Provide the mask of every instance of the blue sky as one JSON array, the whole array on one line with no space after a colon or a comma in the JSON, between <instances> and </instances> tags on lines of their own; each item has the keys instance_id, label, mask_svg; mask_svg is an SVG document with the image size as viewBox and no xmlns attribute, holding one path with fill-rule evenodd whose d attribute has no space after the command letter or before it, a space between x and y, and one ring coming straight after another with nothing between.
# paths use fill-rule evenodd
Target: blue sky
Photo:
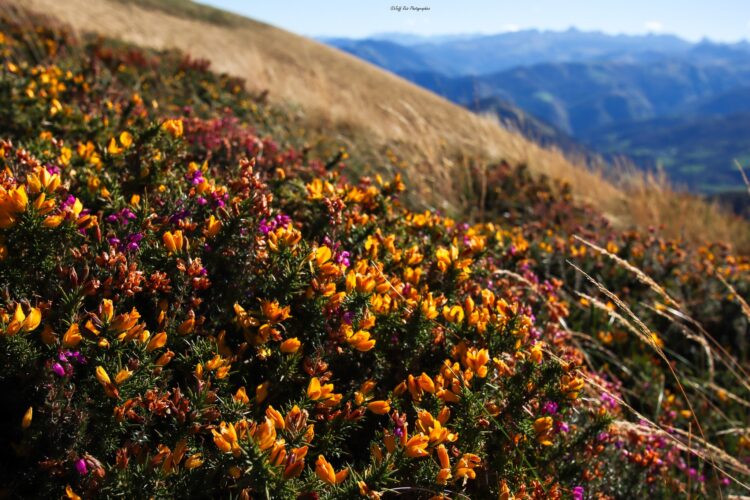
<instances>
[{"instance_id":1,"label":"blue sky","mask_svg":"<svg viewBox=\"0 0 750 500\"><path fill-rule=\"evenodd\" d=\"M382 0L199 0L205 3L236 12L283 28L296 33L309 36L329 36L362 37L373 33L396 32L423 34L494 33L529 28L563 30L572 26L584 30L598 30L610 33L642 34L647 32L673 33L691 40L698 40L705 37L718 41L734 41L750 38L750 0L426 0L404 1ZM408 6L429 7L429 11L409 11ZM404 5L408 8L399 12L391 8L398 5Z\"/></svg>"}]
</instances>

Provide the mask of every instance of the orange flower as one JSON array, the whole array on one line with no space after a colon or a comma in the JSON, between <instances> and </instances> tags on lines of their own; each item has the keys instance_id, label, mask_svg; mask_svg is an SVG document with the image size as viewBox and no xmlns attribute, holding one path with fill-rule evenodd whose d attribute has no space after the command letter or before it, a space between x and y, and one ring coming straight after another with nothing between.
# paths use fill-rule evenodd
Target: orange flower
<instances>
[{"instance_id":1,"label":"orange flower","mask_svg":"<svg viewBox=\"0 0 750 500\"><path fill-rule=\"evenodd\" d=\"M451 471L451 466L448 453L444 445L440 444L437 448L438 459L440 464L441 468L437 475L436 482L441 485L446 485L448 481L452 476Z\"/></svg>"},{"instance_id":2,"label":"orange flower","mask_svg":"<svg viewBox=\"0 0 750 500\"><path fill-rule=\"evenodd\" d=\"M112 155L117 155L123 152L124 149L120 147L117 143L116 138L112 137L109 142L107 149L107 152Z\"/></svg>"},{"instance_id":3,"label":"orange flower","mask_svg":"<svg viewBox=\"0 0 750 500\"><path fill-rule=\"evenodd\" d=\"M288 354L292 354L297 352L301 346L301 342L296 338L290 338L283 341L280 345L280 349L282 353Z\"/></svg>"},{"instance_id":4,"label":"orange flower","mask_svg":"<svg viewBox=\"0 0 750 500\"><path fill-rule=\"evenodd\" d=\"M389 413L391 408L390 407L390 402L383 400L377 400L370 402L367 406L368 410L374 413L379 415L383 415Z\"/></svg>"},{"instance_id":5,"label":"orange flower","mask_svg":"<svg viewBox=\"0 0 750 500\"><path fill-rule=\"evenodd\" d=\"M285 428L285 422L283 417L280 412L279 412L271 406L269 405L265 413L266 417L270 419L273 423L276 428L282 430Z\"/></svg>"},{"instance_id":6,"label":"orange flower","mask_svg":"<svg viewBox=\"0 0 750 500\"><path fill-rule=\"evenodd\" d=\"M178 138L182 136L184 131L183 126L182 120L178 119L171 119L166 121L162 124L161 128L170 135L174 138Z\"/></svg>"},{"instance_id":7,"label":"orange flower","mask_svg":"<svg viewBox=\"0 0 750 500\"><path fill-rule=\"evenodd\" d=\"M553 419L549 415L544 417L539 417L534 421L533 426L536 436L537 441L544 446L548 446L552 445L551 435L551 431L553 423Z\"/></svg>"},{"instance_id":8,"label":"orange flower","mask_svg":"<svg viewBox=\"0 0 750 500\"><path fill-rule=\"evenodd\" d=\"M466 353L464 360L465 365L469 368L480 378L484 378L487 376L488 370L486 365L490 359L489 353L487 349L478 350L475 348L471 348Z\"/></svg>"},{"instance_id":9,"label":"orange flower","mask_svg":"<svg viewBox=\"0 0 750 500\"><path fill-rule=\"evenodd\" d=\"M262 424L257 425L250 433L260 449L264 451L269 449L274 446L277 434L274 420L268 417L265 420Z\"/></svg>"},{"instance_id":10,"label":"orange flower","mask_svg":"<svg viewBox=\"0 0 750 500\"><path fill-rule=\"evenodd\" d=\"M116 387L112 382L110 378L105 369L101 366L97 366L95 370L95 376L100 383L103 387L106 394L110 397L115 398L119 398L119 393Z\"/></svg>"},{"instance_id":11,"label":"orange flower","mask_svg":"<svg viewBox=\"0 0 750 500\"><path fill-rule=\"evenodd\" d=\"M207 221L206 221L204 233L206 237L211 238L217 235L221 229L222 225L221 221L217 219L214 215L211 215Z\"/></svg>"},{"instance_id":12,"label":"orange flower","mask_svg":"<svg viewBox=\"0 0 750 500\"><path fill-rule=\"evenodd\" d=\"M451 307L447 306L443 307L443 316L446 321L450 323L460 324L464 319L465 315L464 310L460 305L455 305Z\"/></svg>"},{"instance_id":13,"label":"orange flower","mask_svg":"<svg viewBox=\"0 0 750 500\"><path fill-rule=\"evenodd\" d=\"M233 396L233 399L246 405L250 403L249 397L247 395L245 387L244 386L239 388Z\"/></svg>"},{"instance_id":14,"label":"orange flower","mask_svg":"<svg viewBox=\"0 0 750 500\"><path fill-rule=\"evenodd\" d=\"M112 319L114 313L114 309L113 302L109 299L103 299L99 309L99 316L102 321L108 324Z\"/></svg>"},{"instance_id":15,"label":"orange flower","mask_svg":"<svg viewBox=\"0 0 750 500\"><path fill-rule=\"evenodd\" d=\"M123 147L127 149L128 148L132 145L133 140L133 136L128 131L124 131L119 135L119 140Z\"/></svg>"},{"instance_id":16,"label":"orange flower","mask_svg":"<svg viewBox=\"0 0 750 500\"><path fill-rule=\"evenodd\" d=\"M212 429L213 438L215 443L220 450L225 453L231 453L236 457L241 454L241 449L239 446L237 433L235 427L232 423L228 424L221 422L220 424L219 431Z\"/></svg>"},{"instance_id":17,"label":"orange flower","mask_svg":"<svg viewBox=\"0 0 750 500\"><path fill-rule=\"evenodd\" d=\"M29 407L25 413L22 419L22 428L27 430L30 426L32 422L33 414L33 408Z\"/></svg>"},{"instance_id":18,"label":"orange flower","mask_svg":"<svg viewBox=\"0 0 750 500\"><path fill-rule=\"evenodd\" d=\"M28 332L32 331L38 327L41 320L41 312L39 308L32 307L28 315L25 314L20 304L17 304L12 318L5 331L10 335L20 332Z\"/></svg>"},{"instance_id":19,"label":"orange flower","mask_svg":"<svg viewBox=\"0 0 750 500\"><path fill-rule=\"evenodd\" d=\"M146 348L147 352L151 352L162 347L166 344L168 337L166 332L159 332L150 339L148 344Z\"/></svg>"},{"instance_id":20,"label":"orange flower","mask_svg":"<svg viewBox=\"0 0 750 500\"><path fill-rule=\"evenodd\" d=\"M302 446L304 447L295 448L291 450L288 456L283 476L286 479L299 476L304 468L304 459L308 450L308 446Z\"/></svg>"},{"instance_id":21,"label":"orange flower","mask_svg":"<svg viewBox=\"0 0 750 500\"><path fill-rule=\"evenodd\" d=\"M566 394L569 399L576 399L579 393L583 388L585 384L583 379L579 377L575 376L565 375L562 379L562 389Z\"/></svg>"},{"instance_id":22,"label":"orange flower","mask_svg":"<svg viewBox=\"0 0 750 500\"><path fill-rule=\"evenodd\" d=\"M183 234L181 230L177 230L173 233L168 231L163 234L163 241L169 253L179 253L182 249L186 239L183 239Z\"/></svg>"},{"instance_id":23,"label":"orange flower","mask_svg":"<svg viewBox=\"0 0 750 500\"><path fill-rule=\"evenodd\" d=\"M72 323L66 332L63 336L62 342L64 347L75 347L81 342L82 338L77 323Z\"/></svg>"},{"instance_id":24,"label":"orange flower","mask_svg":"<svg viewBox=\"0 0 750 500\"><path fill-rule=\"evenodd\" d=\"M65 493L67 498L70 500L81 500L81 497L74 492L70 485L67 485L65 489Z\"/></svg>"},{"instance_id":25,"label":"orange flower","mask_svg":"<svg viewBox=\"0 0 750 500\"><path fill-rule=\"evenodd\" d=\"M456 466L456 481L463 478L476 479L476 473L473 469L481 464L481 458L474 454L470 453L465 453L459 460Z\"/></svg>"},{"instance_id":26,"label":"orange flower","mask_svg":"<svg viewBox=\"0 0 750 500\"><path fill-rule=\"evenodd\" d=\"M352 333L347 336L347 342L353 347L361 352L365 352L371 350L375 345L376 341L370 337L370 333L364 330L360 330L355 333Z\"/></svg>"},{"instance_id":27,"label":"orange flower","mask_svg":"<svg viewBox=\"0 0 750 500\"><path fill-rule=\"evenodd\" d=\"M334 485L342 483L348 476L349 472L348 467L336 473L334 470L332 465L321 455L319 455L316 464L316 475L323 481L328 484Z\"/></svg>"},{"instance_id":28,"label":"orange flower","mask_svg":"<svg viewBox=\"0 0 750 500\"><path fill-rule=\"evenodd\" d=\"M164 366L169 363L172 359L174 357L175 353L170 350L167 350L167 352L163 353L157 360L155 363L156 366Z\"/></svg>"},{"instance_id":29,"label":"orange flower","mask_svg":"<svg viewBox=\"0 0 750 500\"><path fill-rule=\"evenodd\" d=\"M543 359L543 342L538 342L530 349L530 354L531 358L534 363L538 364L542 363Z\"/></svg>"},{"instance_id":30,"label":"orange flower","mask_svg":"<svg viewBox=\"0 0 750 500\"><path fill-rule=\"evenodd\" d=\"M115 375L115 384L120 385L132 376L133 372L129 369L123 368Z\"/></svg>"},{"instance_id":31,"label":"orange flower","mask_svg":"<svg viewBox=\"0 0 750 500\"><path fill-rule=\"evenodd\" d=\"M405 445L406 450L405 453L407 457L414 458L418 458L428 456L429 454L426 450L430 438L422 433L419 434L415 435L408 439Z\"/></svg>"},{"instance_id":32,"label":"orange flower","mask_svg":"<svg viewBox=\"0 0 750 500\"><path fill-rule=\"evenodd\" d=\"M423 372L416 380L420 388L426 392L430 393L434 393L436 388L433 379Z\"/></svg>"},{"instance_id":33,"label":"orange flower","mask_svg":"<svg viewBox=\"0 0 750 500\"><path fill-rule=\"evenodd\" d=\"M28 202L28 198L25 186L21 186L8 190L0 186L0 228L8 228L15 224L17 214L25 212Z\"/></svg>"},{"instance_id":34,"label":"orange flower","mask_svg":"<svg viewBox=\"0 0 750 500\"><path fill-rule=\"evenodd\" d=\"M187 458L184 464L185 469L190 470L200 467L203 463L202 457L201 453L197 453L192 455Z\"/></svg>"},{"instance_id":35,"label":"orange flower","mask_svg":"<svg viewBox=\"0 0 750 500\"><path fill-rule=\"evenodd\" d=\"M278 323L287 319L290 317L290 306L280 307L278 301L269 301L265 300L261 302L261 309L264 316L272 323Z\"/></svg>"}]
</instances>

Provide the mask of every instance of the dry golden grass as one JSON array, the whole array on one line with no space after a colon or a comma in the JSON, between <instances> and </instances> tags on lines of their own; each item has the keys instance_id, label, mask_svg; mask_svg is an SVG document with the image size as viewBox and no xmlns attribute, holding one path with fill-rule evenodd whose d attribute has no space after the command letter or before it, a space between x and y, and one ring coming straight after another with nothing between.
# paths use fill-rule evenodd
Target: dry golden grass
<instances>
[{"instance_id":1,"label":"dry golden grass","mask_svg":"<svg viewBox=\"0 0 750 500\"><path fill-rule=\"evenodd\" d=\"M627 192L568 159L558 151L544 148L500 126L496 120L474 114L406 81L346 54L316 42L259 22L227 14L220 18L232 22L211 22L174 14L177 3L171 1L169 9L149 8L144 0L134 3L112 0L23 0L22 6L56 17L80 31L92 31L145 46L157 48L179 48L195 57L209 59L215 69L245 78L250 91L270 90L269 99L276 104L302 110L302 122L313 128L325 127L335 134L358 136L361 143L376 149L390 148L409 163L404 173L410 187L424 206L439 208L450 213L465 212L477 190L470 187L465 158L484 160L505 160L512 164L526 163L532 172L568 180L577 199L595 205L618 226L667 224L667 234L692 239L730 240L743 247L750 239L746 225L693 198L674 194L655 183L641 179L631 181Z\"/></svg>"}]
</instances>

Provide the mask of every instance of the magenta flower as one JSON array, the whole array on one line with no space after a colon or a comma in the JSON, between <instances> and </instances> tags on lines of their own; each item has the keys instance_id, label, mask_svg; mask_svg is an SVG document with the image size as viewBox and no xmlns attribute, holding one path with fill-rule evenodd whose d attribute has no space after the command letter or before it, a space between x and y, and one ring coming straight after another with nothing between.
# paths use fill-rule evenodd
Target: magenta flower
<instances>
[{"instance_id":1,"label":"magenta flower","mask_svg":"<svg viewBox=\"0 0 750 500\"><path fill-rule=\"evenodd\" d=\"M577 486L572 489L571 494L572 492L572 498L575 500L583 500L584 498L584 488L581 486Z\"/></svg>"},{"instance_id":2,"label":"magenta flower","mask_svg":"<svg viewBox=\"0 0 750 500\"><path fill-rule=\"evenodd\" d=\"M74 464L77 471L80 475L86 475L88 471L87 465L85 460L81 458L81 459L76 460Z\"/></svg>"},{"instance_id":3,"label":"magenta flower","mask_svg":"<svg viewBox=\"0 0 750 500\"><path fill-rule=\"evenodd\" d=\"M66 373L64 367L59 363L57 362L52 365L52 370L57 376L61 377L65 376Z\"/></svg>"}]
</instances>

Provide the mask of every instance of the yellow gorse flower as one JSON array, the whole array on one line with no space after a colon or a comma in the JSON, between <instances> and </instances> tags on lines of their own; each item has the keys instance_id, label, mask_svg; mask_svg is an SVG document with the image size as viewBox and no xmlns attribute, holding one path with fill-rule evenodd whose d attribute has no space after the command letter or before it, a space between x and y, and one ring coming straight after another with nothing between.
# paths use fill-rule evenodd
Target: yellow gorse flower
<instances>
[{"instance_id":1,"label":"yellow gorse flower","mask_svg":"<svg viewBox=\"0 0 750 500\"><path fill-rule=\"evenodd\" d=\"M14 311L13 315L10 319L5 328L5 333L9 335L14 335L19 332L26 333L33 331L38 327L41 321L41 310L33 306L29 311L28 315L24 313L23 309L20 304L17 304Z\"/></svg>"},{"instance_id":2,"label":"yellow gorse flower","mask_svg":"<svg viewBox=\"0 0 750 500\"><path fill-rule=\"evenodd\" d=\"M29 407L24 414L21 425L23 429L28 429L31 425L33 417L33 408Z\"/></svg>"},{"instance_id":3,"label":"yellow gorse flower","mask_svg":"<svg viewBox=\"0 0 750 500\"><path fill-rule=\"evenodd\" d=\"M391 407L390 406L390 402L385 400L377 400L371 402L367 404L367 409L372 412L378 415L384 415L390 412Z\"/></svg>"},{"instance_id":4,"label":"yellow gorse flower","mask_svg":"<svg viewBox=\"0 0 750 500\"><path fill-rule=\"evenodd\" d=\"M183 123L181 119L171 119L166 121L161 125L162 130L163 130L174 138L178 138L182 136L184 131L183 127Z\"/></svg>"},{"instance_id":5,"label":"yellow gorse flower","mask_svg":"<svg viewBox=\"0 0 750 500\"><path fill-rule=\"evenodd\" d=\"M316 467L315 471L317 476L325 483L333 485L339 484L346 480L350 471L347 467L336 473L333 466L325 459L323 455L319 455L316 463Z\"/></svg>"},{"instance_id":6,"label":"yellow gorse flower","mask_svg":"<svg viewBox=\"0 0 750 500\"><path fill-rule=\"evenodd\" d=\"M164 233L162 238L165 246L170 254L177 253L181 252L187 240L187 239L183 237L183 234L181 230L177 230L173 232L167 231Z\"/></svg>"},{"instance_id":7,"label":"yellow gorse flower","mask_svg":"<svg viewBox=\"0 0 750 500\"><path fill-rule=\"evenodd\" d=\"M218 432L215 428L211 430L214 442L221 451L225 453L231 453L236 457L240 455L242 451L239 445L237 432L234 425L235 424L222 422L221 421Z\"/></svg>"},{"instance_id":8,"label":"yellow gorse flower","mask_svg":"<svg viewBox=\"0 0 750 500\"><path fill-rule=\"evenodd\" d=\"M326 384L321 386L320 381L317 377L313 377L310 381L307 390L307 394L308 398L314 401L319 401L328 406L335 406L341 401L342 395L333 393L334 388L333 384Z\"/></svg>"},{"instance_id":9,"label":"yellow gorse flower","mask_svg":"<svg viewBox=\"0 0 750 500\"><path fill-rule=\"evenodd\" d=\"M28 198L25 184L11 189L6 189L0 185L0 228L5 229L14 225L18 214L25 212L28 204Z\"/></svg>"}]
</instances>

